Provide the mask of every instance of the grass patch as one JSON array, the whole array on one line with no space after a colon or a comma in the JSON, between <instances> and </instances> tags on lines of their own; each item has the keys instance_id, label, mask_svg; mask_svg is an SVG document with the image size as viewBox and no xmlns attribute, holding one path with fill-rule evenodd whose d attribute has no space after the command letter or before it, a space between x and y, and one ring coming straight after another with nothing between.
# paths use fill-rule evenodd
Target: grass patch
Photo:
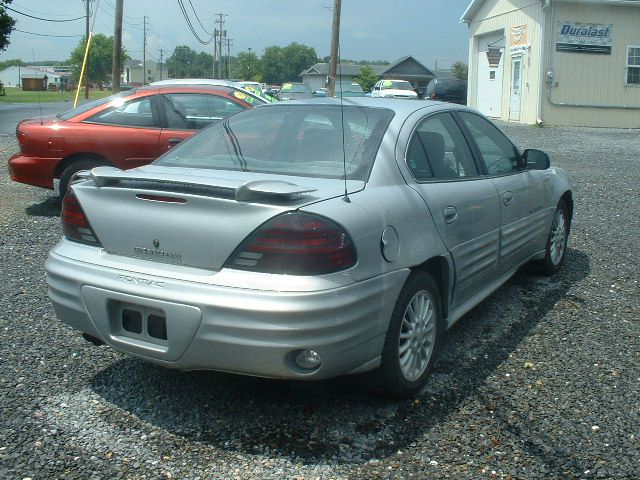
<instances>
[{"instance_id":1,"label":"grass patch","mask_svg":"<svg viewBox=\"0 0 640 480\"><path fill-rule=\"evenodd\" d=\"M0 96L0 102L5 103L25 103L50 102L73 102L75 98L75 92L65 92L43 91L39 92L31 91L25 91L16 87L6 87L5 90L6 95ZM92 89L90 92L90 99L99 99L111 95L112 92L108 90L101 91ZM84 91L80 91L79 101L84 100Z\"/></svg>"}]
</instances>

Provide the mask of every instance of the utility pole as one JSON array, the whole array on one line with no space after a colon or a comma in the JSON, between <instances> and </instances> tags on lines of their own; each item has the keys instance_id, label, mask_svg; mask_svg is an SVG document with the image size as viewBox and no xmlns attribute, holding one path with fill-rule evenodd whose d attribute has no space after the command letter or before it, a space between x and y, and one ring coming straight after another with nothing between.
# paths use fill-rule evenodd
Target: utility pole
<instances>
[{"instance_id":1,"label":"utility pole","mask_svg":"<svg viewBox=\"0 0 640 480\"><path fill-rule=\"evenodd\" d=\"M226 38L226 31L223 27L225 22L223 18L229 15L223 13L219 13L215 15L219 17L215 22L220 26L214 30L214 69L213 73L214 78L218 78L222 76L222 63L221 65L223 46L223 38Z\"/></svg>"},{"instance_id":2,"label":"utility pole","mask_svg":"<svg viewBox=\"0 0 640 480\"><path fill-rule=\"evenodd\" d=\"M230 54L231 48L233 44L233 39L230 39L228 37L226 41L227 45L227 54L226 71L226 75L227 79L230 79L231 75L230 76L231 70L231 58Z\"/></svg>"},{"instance_id":3,"label":"utility pole","mask_svg":"<svg viewBox=\"0 0 640 480\"><path fill-rule=\"evenodd\" d=\"M331 97L335 97L335 90L336 76L338 61L338 59L340 20L341 0L334 0L334 1L331 48L329 68L329 75L327 90L327 96Z\"/></svg>"},{"instance_id":4,"label":"utility pole","mask_svg":"<svg viewBox=\"0 0 640 480\"><path fill-rule=\"evenodd\" d=\"M146 16L143 16L143 77L142 81L143 87L146 83L147 76L146 61L146 35L147 31L146 22Z\"/></svg>"},{"instance_id":5,"label":"utility pole","mask_svg":"<svg viewBox=\"0 0 640 480\"><path fill-rule=\"evenodd\" d=\"M121 61L122 32L123 10L123 0L116 0L115 13L114 36L112 62L112 92L116 93L120 91Z\"/></svg>"},{"instance_id":6,"label":"utility pole","mask_svg":"<svg viewBox=\"0 0 640 480\"><path fill-rule=\"evenodd\" d=\"M159 50L160 54L160 80L162 80L163 70L163 50L161 49Z\"/></svg>"},{"instance_id":7,"label":"utility pole","mask_svg":"<svg viewBox=\"0 0 640 480\"><path fill-rule=\"evenodd\" d=\"M87 43L89 40L90 28L89 24L90 10L90 0L85 0L86 6L86 36L85 38ZM85 74L85 98L88 99L89 97L89 73L87 68Z\"/></svg>"}]
</instances>

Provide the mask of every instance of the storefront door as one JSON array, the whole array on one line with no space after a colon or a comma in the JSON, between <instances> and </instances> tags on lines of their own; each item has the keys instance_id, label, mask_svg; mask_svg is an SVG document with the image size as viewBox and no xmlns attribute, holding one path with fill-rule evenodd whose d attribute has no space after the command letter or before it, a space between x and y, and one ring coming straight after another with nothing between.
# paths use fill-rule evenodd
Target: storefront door
<instances>
[{"instance_id":1,"label":"storefront door","mask_svg":"<svg viewBox=\"0 0 640 480\"><path fill-rule=\"evenodd\" d=\"M510 99L509 120L516 121L520 121L521 90L522 64L522 57L512 57L511 74L511 94Z\"/></svg>"}]
</instances>

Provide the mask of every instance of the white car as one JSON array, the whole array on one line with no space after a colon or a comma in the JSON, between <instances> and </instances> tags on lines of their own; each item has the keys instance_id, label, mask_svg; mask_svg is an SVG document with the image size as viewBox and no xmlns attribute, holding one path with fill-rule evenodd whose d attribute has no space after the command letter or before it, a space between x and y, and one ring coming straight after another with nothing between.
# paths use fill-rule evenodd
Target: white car
<instances>
[{"instance_id":1,"label":"white car","mask_svg":"<svg viewBox=\"0 0 640 480\"><path fill-rule=\"evenodd\" d=\"M413 88L410 82L403 80L380 80L375 85L372 92L372 97L400 98L403 99L417 99L417 93L413 91Z\"/></svg>"}]
</instances>

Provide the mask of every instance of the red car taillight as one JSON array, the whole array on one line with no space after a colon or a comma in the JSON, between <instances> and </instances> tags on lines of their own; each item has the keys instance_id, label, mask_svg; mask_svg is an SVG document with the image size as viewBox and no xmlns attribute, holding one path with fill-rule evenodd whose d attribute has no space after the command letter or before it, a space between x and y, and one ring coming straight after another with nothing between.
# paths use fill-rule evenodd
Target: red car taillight
<instances>
[{"instance_id":1,"label":"red car taillight","mask_svg":"<svg viewBox=\"0 0 640 480\"><path fill-rule=\"evenodd\" d=\"M64 198L62 207L61 218L63 226L63 233L68 239L82 243L97 246L101 245L90 225L73 191L70 188Z\"/></svg>"},{"instance_id":2,"label":"red car taillight","mask_svg":"<svg viewBox=\"0 0 640 480\"><path fill-rule=\"evenodd\" d=\"M230 268L273 273L299 275L309 275L326 274L350 268L356 263L356 251L350 236L341 226L330 220L314 214L298 212L291 212L276 217L268 221L251 234L236 250L230 257L225 266Z\"/></svg>"}]
</instances>

